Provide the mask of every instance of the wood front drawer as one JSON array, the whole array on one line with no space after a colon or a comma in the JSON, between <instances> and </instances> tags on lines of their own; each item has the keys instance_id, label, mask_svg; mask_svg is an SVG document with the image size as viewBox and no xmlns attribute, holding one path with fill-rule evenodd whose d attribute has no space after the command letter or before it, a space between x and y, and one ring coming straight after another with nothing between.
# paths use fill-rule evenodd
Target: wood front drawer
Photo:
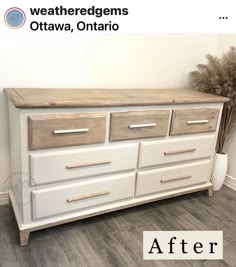
<instances>
[{"instance_id":1,"label":"wood front drawer","mask_svg":"<svg viewBox=\"0 0 236 267\"><path fill-rule=\"evenodd\" d=\"M140 196L145 195L152 194L164 191L171 190L183 187L192 186L190 185L200 184L208 181L209 177L210 165L210 161L208 160L198 162L165 168L155 169L156 170L142 171L138 172L136 190L136 196Z\"/></svg>"},{"instance_id":2,"label":"wood front drawer","mask_svg":"<svg viewBox=\"0 0 236 267\"><path fill-rule=\"evenodd\" d=\"M216 130L217 123L219 114L219 110L218 109L208 108L201 108L197 109L183 109L173 110L172 120L171 125L170 135L174 135L187 134L195 133L212 132Z\"/></svg>"},{"instance_id":3,"label":"wood front drawer","mask_svg":"<svg viewBox=\"0 0 236 267\"><path fill-rule=\"evenodd\" d=\"M78 211L87 208L91 208L100 205L124 199L132 198L134 197L135 177L135 173L131 174L127 174L116 176L112 176L104 178L99 178L95 179L85 182L73 183L73 184L38 190L32 192L32 197L33 219L38 219L55 215L74 211Z\"/></svg>"},{"instance_id":4,"label":"wood front drawer","mask_svg":"<svg viewBox=\"0 0 236 267\"><path fill-rule=\"evenodd\" d=\"M127 145L111 146L105 147L81 149L60 151L61 152L34 152L30 154L31 185L35 185L60 181L95 175L135 169L137 165L138 151L138 144L131 144Z\"/></svg>"},{"instance_id":5,"label":"wood front drawer","mask_svg":"<svg viewBox=\"0 0 236 267\"><path fill-rule=\"evenodd\" d=\"M31 150L52 148L61 147L81 145L87 144L102 143L105 141L106 122L105 124L106 117L105 113L76 113L72 114L48 115L38 115L29 117L29 149Z\"/></svg>"},{"instance_id":6,"label":"wood front drawer","mask_svg":"<svg viewBox=\"0 0 236 267\"><path fill-rule=\"evenodd\" d=\"M160 111L162 110L154 111L156 110L150 110L148 111L125 112L121 112L111 113L111 118L110 141L114 141L123 140L143 138L164 136L167 135L168 128L169 114L170 112L167 110Z\"/></svg>"},{"instance_id":7,"label":"wood front drawer","mask_svg":"<svg viewBox=\"0 0 236 267\"><path fill-rule=\"evenodd\" d=\"M159 165L170 164L185 161L194 160L202 158L208 158L212 155L215 143L215 139L214 135L209 135L211 136L192 137L176 138L164 140L152 141L141 142L140 147L139 168L152 166Z\"/></svg>"}]
</instances>

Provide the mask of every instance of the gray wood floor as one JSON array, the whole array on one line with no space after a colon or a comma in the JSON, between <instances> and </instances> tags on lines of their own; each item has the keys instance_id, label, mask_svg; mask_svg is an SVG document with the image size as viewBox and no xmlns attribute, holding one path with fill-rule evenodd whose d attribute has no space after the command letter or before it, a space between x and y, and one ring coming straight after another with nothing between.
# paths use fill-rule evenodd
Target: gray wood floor
<instances>
[{"instance_id":1,"label":"gray wood floor","mask_svg":"<svg viewBox=\"0 0 236 267\"><path fill-rule=\"evenodd\" d=\"M219 192L215 194L213 198L208 199L205 192L201 192L176 198L153 203L84 220L32 233L30 237L30 242L28 247L19 247L17 228L12 211L6 206L0 206L0 266L9 267L20 266L24 267L45 266L112 266L146 266L173 267L178 266L183 267L192 266L215 267L236 266L236 192L226 187ZM142 235L144 230L224 230L224 260L220 261L143 261L142 256Z\"/></svg>"}]
</instances>

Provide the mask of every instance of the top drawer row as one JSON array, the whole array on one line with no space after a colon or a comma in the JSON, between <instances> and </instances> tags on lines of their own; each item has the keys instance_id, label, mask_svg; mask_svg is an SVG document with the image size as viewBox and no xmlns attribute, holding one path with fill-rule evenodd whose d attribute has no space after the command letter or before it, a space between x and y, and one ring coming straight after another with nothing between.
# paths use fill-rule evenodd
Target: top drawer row
<instances>
[{"instance_id":1,"label":"top drawer row","mask_svg":"<svg viewBox=\"0 0 236 267\"><path fill-rule=\"evenodd\" d=\"M44 115L29 116L29 149L31 150L52 148L79 145L101 143L105 143L106 127L106 113L76 113L74 114ZM126 140L131 139L166 136L168 133L169 119L171 112L168 110L149 110L147 111L123 112L117 112L111 113L110 130L110 141ZM201 108L196 109L179 109L173 110L170 128L170 135L175 135L215 131L218 119L219 110L211 108L207 109Z\"/></svg>"}]
</instances>

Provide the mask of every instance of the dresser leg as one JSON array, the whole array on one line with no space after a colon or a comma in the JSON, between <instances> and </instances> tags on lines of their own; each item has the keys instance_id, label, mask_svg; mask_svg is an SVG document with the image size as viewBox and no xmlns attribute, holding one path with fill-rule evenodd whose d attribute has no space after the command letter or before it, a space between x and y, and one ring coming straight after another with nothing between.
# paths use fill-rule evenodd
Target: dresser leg
<instances>
[{"instance_id":1,"label":"dresser leg","mask_svg":"<svg viewBox=\"0 0 236 267\"><path fill-rule=\"evenodd\" d=\"M22 231L20 230L19 232L20 246L27 246L28 244L30 233L28 230L22 230Z\"/></svg>"},{"instance_id":2,"label":"dresser leg","mask_svg":"<svg viewBox=\"0 0 236 267\"><path fill-rule=\"evenodd\" d=\"M208 196L210 199L213 195L213 190L214 189L210 188L208 190Z\"/></svg>"}]
</instances>

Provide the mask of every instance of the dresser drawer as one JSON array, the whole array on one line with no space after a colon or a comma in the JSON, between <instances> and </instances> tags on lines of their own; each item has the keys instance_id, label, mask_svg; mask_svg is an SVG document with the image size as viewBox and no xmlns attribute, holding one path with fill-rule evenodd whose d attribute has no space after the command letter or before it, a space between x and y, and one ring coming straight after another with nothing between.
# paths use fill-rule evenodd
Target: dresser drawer
<instances>
[{"instance_id":1,"label":"dresser drawer","mask_svg":"<svg viewBox=\"0 0 236 267\"><path fill-rule=\"evenodd\" d=\"M212 132L216 130L217 123L219 114L219 110L218 109L208 108L200 108L196 109L181 109L173 110L172 120L171 124L170 135L174 135L187 134L195 133Z\"/></svg>"},{"instance_id":2,"label":"dresser drawer","mask_svg":"<svg viewBox=\"0 0 236 267\"><path fill-rule=\"evenodd\" d=\"M139 168L158 165L170 164L185 161L194 160L202 158L207 158L212 155L215 143L215 138L214 134L209 136L177 138L170 139L166 140L153 141L141 142L140 147L139 165L138 163Z\"/></svg>"},{"instance_id":3,"label":"dresser drawer","mask_svg":"<svg viewBox=\"0 0 236 267\"><path fill-rule=\"evenodd\" d=\"M86 144L103 143L105 140L105 133L106 125L105 121L106 117L105 113L75 113L73 114L47 115L38 115L29 117L29 149L31 150L52 148L61 147L81 145Z\"/></svg>"},{"instance_id":4,"label":"dresser drawer","mask_svg":"<svg viewBox=\"0 0 236 267\"><path fill-rule=\"evenodd\" d=\"M150 110L148 111L125 112L121 112L111 113L111 118L110 141L114 141L123 140L143 138L163 136L167 135L168 128L169 114L170 113L168 110L160 111L162 110L155 111L157 110Z\"/></svg>"},{"instance_id":5,"label":"dresser drawer","mask_svg":"<svg viewBox=\"0 0 236 267\"><path fill-rule=\"evenodd\" d=\"M189 186L202 183L207 182L209 178L210 162L209 160L199 162L181 165L177 166L146 171L142 171L138 172L136 190L136 196L139 196L156 193L163 191L175 189L177 188Z\"/></svg>"},{"instance_id":6,"label":"dresser drawer","mask_svg":"<svg viewBox=\"0 0 236 267\"><path fill-rule=\"evenodd\" d=\"M91 181L75 183L68 185L34 191L32 193L33 215L33 219L38 219L63 213L75 211L93 207L104 204L124 199L132 198L134 197L135 177L135 173L131 174L127 174L91 180Z\"/></svg>"},{"instance_id":7,"label":"dresser drawer","mask_svg":"<svg viewBox=\"0 0 236 267\"><path fill-rule=\"evenodd\" d=\"M58 152L32 152L30 156L31 184L35 185L54 182L83 177L120 171L125 171L135 169L137 165L138 151L138 144L130 144L128 145L111 146L105 147L91 148L71 150L67 150Z\"/></svg>"}]
</instances>

